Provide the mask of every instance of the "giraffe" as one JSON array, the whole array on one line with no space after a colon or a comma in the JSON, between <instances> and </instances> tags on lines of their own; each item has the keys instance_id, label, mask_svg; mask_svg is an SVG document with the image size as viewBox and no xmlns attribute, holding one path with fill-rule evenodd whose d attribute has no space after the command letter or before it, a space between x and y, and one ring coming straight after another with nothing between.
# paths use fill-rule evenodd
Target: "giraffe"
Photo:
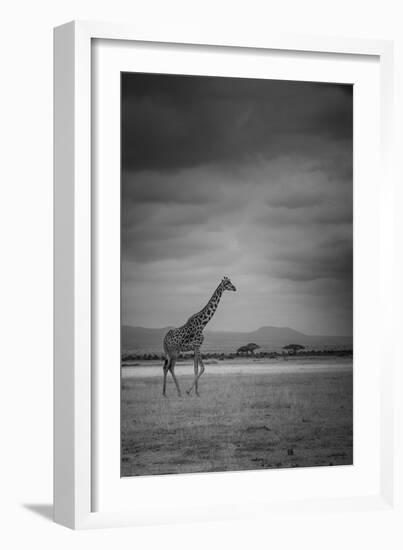
<instances>
[{"instance_id":1,"label":"giraffe","mask_svg":"<svg viewBox=\"0 0 403 550\"><path fill-rule=\"evenodd\" d=\"M194 379L192 385L186 393L190 395L194 386L195 390L195 394L199 397L198 386L198 382L205 369L200 352L200 347L204 341L203 330L213 316L217 308L224 291L236 291L235 287L227 276L224 276L205 307L200 311L189 318L185 324L180 327L171 329L165 335L163 344L165 356L163 368L163 396L166 396L166 382L168 371L171 372L179 397L181 393L179 384L174 371L175 365L179 352L184 351L194 351ZM198 367L200 363L200 371Z\"/></svg>"}]
</instances>

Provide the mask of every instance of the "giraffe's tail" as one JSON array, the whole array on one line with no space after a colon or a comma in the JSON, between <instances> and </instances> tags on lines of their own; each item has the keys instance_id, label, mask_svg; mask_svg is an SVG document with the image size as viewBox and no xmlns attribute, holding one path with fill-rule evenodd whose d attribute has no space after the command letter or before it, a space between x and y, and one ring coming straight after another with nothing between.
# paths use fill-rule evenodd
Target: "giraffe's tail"
<instances>
[{"instance_id":1,"label":"giraffe's tail","mask_svg":"<svg viewBox=\"0 0 403 550\"><path fill-rule=\"evenodd\" d=\"M168 359L169 361L169 352L166 340L166 336L165 335L163 342L163 350L167 361Z\"/></svg>"},{"instance_id":2,"label":"giraffe's tail","mask_svg":"<svg viewBox=\"0 0 403 550\"><path fill-rule=\"evenodd\" d=\"M164 371L170 369L171 359L166 341L166 335L163 342L163 348L165 356L164 361L163 369Z\"/></svg>"}]
</instances>

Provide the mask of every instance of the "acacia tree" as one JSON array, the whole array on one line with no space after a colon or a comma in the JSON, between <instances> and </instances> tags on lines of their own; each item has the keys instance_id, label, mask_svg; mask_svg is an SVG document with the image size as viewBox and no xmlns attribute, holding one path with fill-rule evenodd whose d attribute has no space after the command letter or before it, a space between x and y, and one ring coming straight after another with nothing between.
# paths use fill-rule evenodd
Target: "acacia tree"
<instances>
[{"instance_id":1,"label":"acacia tree","mask_svg":"<svg viewBox=\"0 0 403 550\"><path fill-rule=\"evenodd\" d=\"M253 355L256 349L260 349L260 346L254 343L248 343L246 347L251 354Z\"/></svg>"},{"instance_id":2,"label":"acacia tree","mask_svg":"<svg viewBox=\"0 0 403 550\"><path fill-rule=\"evenodd\" d=\"M242 353L244 353L254 355L254 351L257 349L260 349L260 346L254 343L249 343L248 345L242 346L237 350L237 354Z\"/></svg>"},{"instance_id":3,"label":"acacia tree","mask_svg":"<svg viewBox=\"0 0 403 550\"><path fill-rule=\"evenodd\" d=\"M298 344L291 344L284 346L283 349L289 351L291 355L296 355L298 351L305 349L305 346Z\"/></svg>"}]
</instances>

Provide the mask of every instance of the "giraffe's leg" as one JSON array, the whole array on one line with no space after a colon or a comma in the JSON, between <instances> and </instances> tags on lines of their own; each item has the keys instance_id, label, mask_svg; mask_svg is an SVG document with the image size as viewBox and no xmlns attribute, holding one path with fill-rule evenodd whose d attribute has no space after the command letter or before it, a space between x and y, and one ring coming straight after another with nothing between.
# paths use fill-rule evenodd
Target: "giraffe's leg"
<instances>
[{"instance_id":1,"label":"giraffe's leg","mask_svg":"<svg viewBox=\"0 0 403 550\"><path fill-rule=\"evenodd\" d=\"M181 392L180 387L174 372L175 362L176 364L176 358L172 358L169 368L169 369L171 373L179 396L181 396Z\"/></svg>"},{"instance_id":2,"label":"giraffe's leg","mask_svg":"<svg viewBox=\"0 0 403 550\"><path fill-rule=\"evenodd\" d=\"M199 375L198 366L200 356L200 352L198 350L196 354L195 352L194 366L195 378L195 393L198 397L199 396L198 389L198 379Z\"/></svg>"},{"instance_id":3,"label":"giraffe's leg","mask_svg":"<svg viewBox=\"0 0 403 550\"><path fill-rule=\"evenodd\" d=\"M199 354L198 359L200 365L200 369L196 380L196 393L198 397L199 395L199 394L197 390L198 381L200 377L201 377L205 370L205 369L201 356L201 354Z\"/></svg>"},{"instance_id":4,"label":"giraffe's leg","mask_svg":"<svg viewBox=\"0 0 403 550\"><path fill-rule=\"evenodd\" d=\"M163 390L162 394L165 398L166 396L166 384L167 374L169 369L170 359L168 358L166 358L163 367Z\"/></svg>"},{"instance_id":5,"label":"giraffe's leg","mask_svg":"<svg viewBox=\"0 0 403 550\"><path fill-rule=\"evenodd\" d=\"M194 384L192 384L191 388L186 392L189 396L193 388L193 385L195 385L195 391L197 396L198 394L197 384L198 366L198 358L199 354L198 350L195 350L194 355L194 372L195 376L194 380Z\"/></svg>"},{"instance_id":6,"label":"giraffe's leg","mask_svg":"<svg viewBox=\"0 0 403 550\"><path fill-rule=\"evenodd\" d=\"M187 392L189 395L192 390L194 386L195 387L196 395L199 396L198 389L198 381L204 372L205 368L202 360L200 352L197 353L197 358L198 362L200 365L200 369L196 375L195 373L195 377L193 382L191 386Z\"/></svg>"}]
</instances>

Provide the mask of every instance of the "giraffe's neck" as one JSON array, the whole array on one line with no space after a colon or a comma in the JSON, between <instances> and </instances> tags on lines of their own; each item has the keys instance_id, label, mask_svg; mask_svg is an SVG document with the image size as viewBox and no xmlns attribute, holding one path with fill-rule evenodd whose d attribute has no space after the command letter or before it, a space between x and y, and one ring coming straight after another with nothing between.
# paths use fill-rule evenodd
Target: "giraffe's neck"
<instances>
[{"instance_id":1,"label":"giraffe's neck","mask_svg":"<svg viewBox=\"0 0 403 550\"><path fill-rule=\"evenodd\" d=\"M217 308L224 290L221 283L220 283L207 304L196 316L203 327L206 326L213 316Z\"/></svg>"}]
</instances>

